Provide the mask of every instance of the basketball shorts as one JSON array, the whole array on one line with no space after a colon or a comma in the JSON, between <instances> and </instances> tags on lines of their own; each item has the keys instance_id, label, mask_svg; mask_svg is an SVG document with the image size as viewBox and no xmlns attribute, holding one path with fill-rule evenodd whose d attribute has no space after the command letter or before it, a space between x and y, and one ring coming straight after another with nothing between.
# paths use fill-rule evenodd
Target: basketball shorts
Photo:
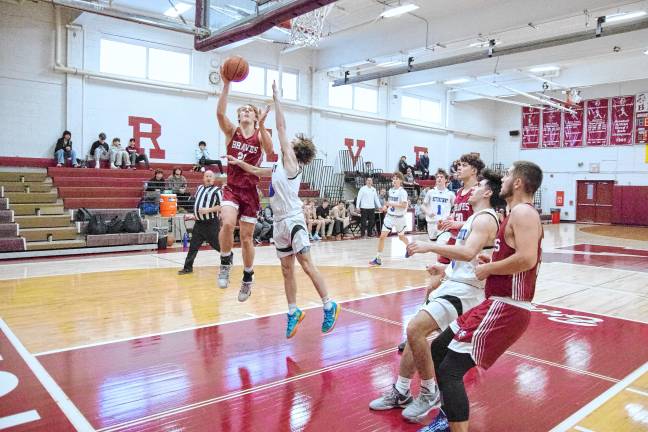
<instances>
[{"instance_id":1,"label":"basketball shorts","mask_svg":"<svg viewBox=\"0 0 648 432\"><path fill-rule=\"evenodd\" d=\"M445 280L437 289L433 291L427 302L419 309L426 312L436 321L441 331L445 330L454 321L465 312L480 304L484 299L484 293L483 289L476 288L463 283L449 280Z\"/></svg>"},{"instance_id":2,"label":"basketball shorts","mask_svg":"<svg viewBox=\"0 0 648 432\"><path fill-rule=\"evenodd\" d=\"M273 225L273 238L278 257L281 258L299 253L304 253L308 251L310 247L310 243L305 220L303 214L291 216L279 221L275 221Z\"/></svg>"},{"instance_id":3,"label":"basketball shorts","mask_svg":"<svg viewBox=\"0 0 648 432\"><path fill-rule=\"evenodd\" d=\"M487 299L461 316L454 322L450 326L455 335L448 348L459 353L466 353L470 354L475 364L487 370L514 342L520 338L528 326L530 319L530 311L522 307L511 305L498 300Z\"/></svg>"},{"instance_id":4,"label":"basketball shorts","mask_svg":"<svg viewBox=\"0 0 648 432\"><path fill-rule=\"evenodd\" d=\"M396 232L397 234L401 234L405 232L406 226L406 221L404 215L399 216L387 214L385 217L382 228L382 232Z\"/></svg>"},{"instance_id":5,"label":"basketball shorts","mask_svg":"<svg viewBox=\"0 0 648 432\"><path fill-rule=\"evenodd\" d=\"M240 221L249 223L256 224L257 220L257 214L260 208L259 196L256 187L246 188L235 188L225 185L223 188L223 199L220 206L227 206L235 208L238 212Z\"/></svg>"}]
</instances>

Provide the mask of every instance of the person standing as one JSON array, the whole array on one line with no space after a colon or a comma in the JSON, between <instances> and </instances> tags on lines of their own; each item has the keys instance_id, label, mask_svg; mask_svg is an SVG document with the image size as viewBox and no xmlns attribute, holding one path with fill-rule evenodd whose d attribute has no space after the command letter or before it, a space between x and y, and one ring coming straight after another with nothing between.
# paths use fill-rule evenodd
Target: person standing
<instances>
[{"instance_id":1,"label":"person standing","mask_svg":"<svg viewBox=\"0 0 648 432\"><path fill-rule=\"evenodd\" d=\"M365 181L365 185L360 188L356 200L356 205L360 210L360 233L362 238L366 238L367 234L372 237L375 223L375 211L383 206L379 200L376 190L373 186L373 179L369 176Z\"/></svg>"},{"instance_id":2,"label":"person standing","mask_svg":"<svg viewBox=\"0 0 648 432\"><path fill-rule=\"evenodd\" d=\"M455 194L447 188L448 181L449 177L447 172L439 167L435 176L435 188L429 189L425 196L423 202L423 210L425 214L425 218L427 223L427 230L430 241L435 241L441 232L438 228L438 224L449 217L455 200Z\"/></svg>"},{"instance_id":3,"label":"person standing","mask_svg":"<svg viewBox=\"0 0 648 432\"><path fill-rule=\"evenodd\" d=\"M429 177L429 159L428 152L426 149L423 154L419 157L418 168L419 172L420 170L422 174L422 179L428 179Z\"/></svg>"},{"instance_id":4,"label":"person standing","mask_svg":"<svg viewBox=\"0 0 648 432\"><path fill-rule=\"evenodd\" d=\"M220 251L218 234L220 225L218 215L220 209L221 189L214 184L214 173L208 169L203 175L203 184L198 187L195 194L195 200L193 208L193 215L185 215L186 220L194 219L195 223L192 233L189 249L184 265L183 269L178 272L179 275L185 275L193 272L193 264L199 249L205 241L216 251Z\"/></svg>"},{"instance_id":5,"label":"person standing","mask_svg":"<svg viewBox=\"0 0 648 432\"><path fill-rule=\"evenodd\" d=\"M57 167L62 167L65 163L65 159L71 159L73 167L79 167L76 157L76 153L72 147L71 132L67 131L64 131L61 138L58 139L55 148L54 152L54 156L57 161Z\"/></svg>"}]
</instances>

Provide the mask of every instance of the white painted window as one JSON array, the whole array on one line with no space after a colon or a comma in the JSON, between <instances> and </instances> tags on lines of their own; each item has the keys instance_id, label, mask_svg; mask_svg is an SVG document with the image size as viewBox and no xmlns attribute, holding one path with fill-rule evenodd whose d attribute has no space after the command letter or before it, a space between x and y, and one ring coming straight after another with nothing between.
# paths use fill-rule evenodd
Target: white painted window
<instances>
[{"instance_id":1,"label":"white painted window","mask_svg":"<svg viewBox=\"0 0 648 432\"><path fill-rule=\"evenodd\" d=\"M261 95L265 94L265 68L250 65L248 75L245 80L238 82L232 82L231 89L237 92Z\"/></svg>"},{"instance_id":2,"label":"white painted window","mask_svg":"<svg viewBox=\"0 0 648 432\"><path fill-rule=\"evenodd\" d=\"M330 106L374 113L378 113L378 90L375 88L364 86L347 85L334 87L332 81L329 85L328 101Z\"/></svg>"},{"instance_id":3,"label":"white painted window","mask_svg":"<svg viewBox=\"0 0 648 432\"><path fill-rule=\"evenodd\" d=\"M249 73L247 78L240 82L232 82L232 90L238 92L258 95L263 96L272 96L272 85L273 81L277 82L278 87L283 91L282 98L290 100L298 100L298 73L282 71L280 72L276 69L259 66L252 66L251 64Z\"/></svg>"},{"instance_id":4,"label":"white painted window","mask_svg":"<svg viewBox=\"0 0 648 432\"><path fill-rule=\"evenodd\" d=\"M281 82L283 93L283 98L290 100L297 100L299 91L298 90L299 81L298 78L298 74L289 72L283 71L281 75Z\"/></svg>"},{"instance_id":5,"label":"white painted window","mask_svg":"<svg viewBox=\"0 0 648 432\"><path fill-rule=\"evenodd\" d=\"M401 117L416 120L432 123L441 123L441 101L408 96L403 95L401 99Z\"/></svg>"},{"instance_id":6,"label":"white painted window","mask_svg":"<svg viewBox=\"0 0 648 432\"><path fill-rule=\"evenodd\" d=\"M184 84L190 84L191 79L190 75L191 69L191 59L189 54L161 49L149 48L148 65L148 72L149 79Z\"/></svg>"},{"instance_id":7,"label":"white painted window","mask_svg":"<svg viewBox=\"0 0 648 432\"><path fill-rule=\"evenodd\" d=\"M330 106L349 109L353 109L353 88L351 85L347 85L334 87L332 81L329 85L329 89L328 98Z\"/></svg>"}]
</instances>

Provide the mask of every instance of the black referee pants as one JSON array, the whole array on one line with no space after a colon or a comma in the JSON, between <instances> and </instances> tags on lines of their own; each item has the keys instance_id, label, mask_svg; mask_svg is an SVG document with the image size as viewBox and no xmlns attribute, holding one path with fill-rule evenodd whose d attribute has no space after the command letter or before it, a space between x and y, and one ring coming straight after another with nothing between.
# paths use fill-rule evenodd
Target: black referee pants
<instances>
[{"instance_id":1,"label":"black referee pants","mask_svg":"<svg viewBox=\"0 0 648 432\"><path fill-rule=\"evenodd\" d=\"M219 218L206 221L196 221L192 233L188 254L185 261L184 269L191 271L193 268L193 264L199 249L205 241L216 251L220 251L219 238L218 238L220 226Z\"/></svg>"}]
</instances>

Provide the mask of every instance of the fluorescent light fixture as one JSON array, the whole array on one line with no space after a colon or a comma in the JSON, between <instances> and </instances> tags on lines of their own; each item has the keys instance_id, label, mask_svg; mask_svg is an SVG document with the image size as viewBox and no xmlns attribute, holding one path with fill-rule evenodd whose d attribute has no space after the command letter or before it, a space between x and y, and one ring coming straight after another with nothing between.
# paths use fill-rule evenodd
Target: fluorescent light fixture
<instances>
[{"instance_id":1,"label":"fluorescent light fixture","mask_svg":"<svg viewBox=\"0 0 648 432\"><path fill-rule=\"evenodd\" d=\"M645 55L648 55L648 49L643 52Z\"/></svg>"},{"instance_id":2,"label":"fluorescent light fixture","mask_svg":"<svg viewBox=\"0 0 648 432\"><path fill-rule=\"evenodd\" d=\"M180 2L176 4L175 3L175 7L171 7L164 12L164 15L174 18L176 18L180 15L189 10L192 6L192 5L185 3Z\"/></svg>"},{"instance_id":3,"label":"fluorescent light fixture","mask_svg":"<svg viewBox=\"0 0 648 432\"><path fill-rule=\"evenodd\" d=\"M419 6L415 4L411 3L408 3L392 8L386 10L382 12L380 16L386 18L395 17L415 10L419 8Z\"/></svg>"},{"instance_id":4,"label":"fluorescent light fixture","mask_svg":"<svg viewBox=\"0 0 648 432\"><path fill-rule=\"evenodd\" d=\"M547 65L549 66L542 66L534 67L529 69L529 72L534 73L554 72L560 70L560 66L551 65Z\"/></svg>"},{"instance_id":5,"label":"fluorescent light fixture","mask_svg":"<svg viewBox=\"0 0 648 432\"><path fill-rule=\"evenodd\" d=\"M411 84L399 86L398 88L402 89L406 89L420 87L428 86L433 85L437 83L437 81L430 81L426 82Z\"/></svg>"},{"instance_id":6,"label":"fluorescent light fixture","mask_svg":"<svg viewBox=\"0 0 648 432\"><path fill-rule=\"evenodd\" d=\"M405 63L405 62L398 60L394 61L388 61L380 63L377 64L378 67L388 67L400 65Z\"/></svg>"},{"instance_id":7,"label":"fluorescent light fixture","mask_svg":"<svg viewBox=\"0 0 648 432\"><path fill-rule=\"evenodd\" d=\"M356 67L369 63L371 63L366 60L362 60L360 61L354 62L342 65L343 68L351 68Z\"/></svg>"},{"instance_id":8,"label":"fluorescent light fixture","mask_svg":"<svg viewBox=\"0 0 648 432\"><path fill-rule=\"evenodd\" d=\"M470 81L470 79L468 78L457 78L459 79L455 79L444 81L443 84L446 85L453 85L466 83Z\"/></svg>"},{"instance_id":9,"label":"fluorescent light fixture","mask_svg":"<svg viewBox=\"0 0 648 432\"><path fill-rule=\"evenodd\" d=\"M472 43L467 46L469 47L489 47L490 45L490 41L477 41L479 42ZM499 40L495 40L495 45L498 45L502 42Z\"/></svg>"},{"instance_id":10,"label":"fluorescent light fixture","mask_svg":"<svg viewBox=\"0 0 648 432\"><path fill-rule=\"evenodd\" d=\"M628 20L639 18L644 16L648 14L646 11L637 11L633 12L626 12L609 15L605 17L605 23L613 23Z\"/></svg>"}]
</instances>

